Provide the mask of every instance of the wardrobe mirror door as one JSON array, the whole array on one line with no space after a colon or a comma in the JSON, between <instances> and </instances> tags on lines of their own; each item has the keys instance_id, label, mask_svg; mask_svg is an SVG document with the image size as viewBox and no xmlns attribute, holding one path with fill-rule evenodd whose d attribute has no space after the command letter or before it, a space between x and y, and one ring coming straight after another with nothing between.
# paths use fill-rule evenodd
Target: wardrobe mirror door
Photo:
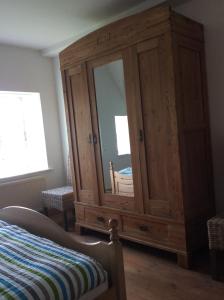
<instances>
[{"instance_id":1,"label":"wardrobe mirror door","mask_svg":"<svg viewBox=\"0 0 224 300\"><path fill-rule=\"evenodd\" d=\"M127 112L126 101L124 76L123 63L122 59L120 59L94 68L94 75L96 99L101 148L102 166L103 170L104 190L107 193L126 196L134 196L131 157L131 152L129 134L129 129Z\"/></svg>"}]
</instances>

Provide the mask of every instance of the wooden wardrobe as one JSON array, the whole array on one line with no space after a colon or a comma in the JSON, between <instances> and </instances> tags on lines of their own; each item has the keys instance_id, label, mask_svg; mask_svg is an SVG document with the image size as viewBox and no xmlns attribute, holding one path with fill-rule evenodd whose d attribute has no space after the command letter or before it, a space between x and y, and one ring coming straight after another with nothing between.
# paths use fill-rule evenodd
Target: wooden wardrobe
<instances>
[{"instance_id":1,"label":"wooden wardrobe","mask_svg":"<svg viewBox=\"0 0 224 300\"><path fill-rule=\"evenodd\" d=\"M118 220L121 237L133 241L177 253L178 263L184 267L189 267L189 258L192 252L207 244L206 220L214 214L213 183L206 78L203 26L172 11L169 6L162 5L112 23L88 35L76 42L60 53L60 60L63 83L71 155L77 224L78 228L88 228L104 232L108 229L108 219L113 218ZM115 170L120 174L129 172L127 186L122 186L123 191L133 188L131 193L120 193L112 189L109 180L111 160Z\"/></svg>"}]
</instances>

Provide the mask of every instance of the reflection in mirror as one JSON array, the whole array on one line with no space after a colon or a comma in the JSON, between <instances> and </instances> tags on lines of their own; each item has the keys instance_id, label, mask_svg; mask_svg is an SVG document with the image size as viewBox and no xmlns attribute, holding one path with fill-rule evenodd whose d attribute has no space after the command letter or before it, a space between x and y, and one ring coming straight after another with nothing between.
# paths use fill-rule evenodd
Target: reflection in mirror
<instances>
[{"instance_id":1,"label":"reflection in mirror","mask_svg":"<svg viewBox=\"0 0 224 300\"><path fill-rule=\"evenodd\" d=\"M115 126L116 130L117 148L117 154L119 155L123 155L130 154L130 144L129 135L128 120L127 116L115 116Z\"/></svg>"},{"instance_id":2,"label":"reflection in mirror","mask_svg":"<svg viewBox=\"0 0 224 300\"><path fill-rule=\"evenodd\" d=\"M126 103L125 89L123 65L122 59L94 68L94 75L97 107L98 117L100 136L104 183L105 192L127 196L134 196L132 171L128 121Z\"/></svg>"}]
</instances>

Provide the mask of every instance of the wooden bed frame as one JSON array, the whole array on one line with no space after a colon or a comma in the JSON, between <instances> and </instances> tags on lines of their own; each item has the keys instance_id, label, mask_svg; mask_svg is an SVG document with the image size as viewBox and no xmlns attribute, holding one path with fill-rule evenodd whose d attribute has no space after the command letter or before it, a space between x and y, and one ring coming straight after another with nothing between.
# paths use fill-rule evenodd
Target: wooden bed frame
<instances>
[{"instance_id":1,"label":"wooden bed frame","mask_svg":"<svg viewBox=\"0 0 224 300\"><path fill-rule=\"evenodd\" d=\"M111 161L109 162L110 170L110 174L112 190L112 194L117 194L125 196L134 196L133 181L133 176L131 175L127 175L119 174L119 172L115 171L114 172L113 162Z\"/></svg>"},{"instance_id":2,"label":"wooden bed frame","mask_svg":"<svg viewBox=\"0 0 224 300\"><path fill-rule=\"evenodd\" d=\"M94 258L101 263L104 268L108 273L109 285L109 289L96 299L99 300L126 300L126 295L124 271L122 248L118 236L117 228L118 224L116 220L113 219L109 221L110 241L109 243L101 242L91 243L81 242L76 239L75 236L70 233L65 232L62 228L50 219L40 213L30 209L22 207L10 206L12 207L7 207L0 210L0 219L15 225L17 225L36 235L49 239L63 246L82 253Z\"/></svg>"}]
</instances>

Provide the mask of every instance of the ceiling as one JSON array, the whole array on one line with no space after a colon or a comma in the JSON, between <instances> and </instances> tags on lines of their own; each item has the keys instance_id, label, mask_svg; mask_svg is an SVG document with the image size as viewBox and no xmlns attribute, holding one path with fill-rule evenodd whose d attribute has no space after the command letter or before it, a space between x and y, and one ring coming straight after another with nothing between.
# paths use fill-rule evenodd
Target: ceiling
<instances>
[{"instance_id":1,"label":"ceiling","mask_svg":"<svg viewBox=\"0 0 224 300\"><path fill-rule=\"evenodd\" d=\"M151 6L164 2L164 0L15 0L0 0L0 43L25 47L41 50L44 55L54 56L65 47L74 41L97 28L102 26L122 17L144 9ZM173 2L183 2L183 0Z\"/></svg>"}]
</instances>

